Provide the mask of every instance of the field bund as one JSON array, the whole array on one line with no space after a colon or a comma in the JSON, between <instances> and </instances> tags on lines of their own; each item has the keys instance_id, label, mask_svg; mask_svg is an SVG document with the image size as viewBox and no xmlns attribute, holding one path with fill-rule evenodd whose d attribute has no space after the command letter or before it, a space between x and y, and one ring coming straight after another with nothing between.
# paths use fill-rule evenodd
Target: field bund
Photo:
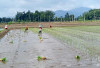
<instances>
[{"instance_id":1,"label":"field bund","mask_svg":"<svg viewBox=\"0 0 100 68\"><path fill-rule=\"evenodd\" d=\"M5 30L2 30L0 33L0 38L1 38L7 33L11 30L9 29Z\"/></svg>"},{"instance_id":2,"label":"field bund","mask_svg":"<svg viewBox=\"0 0 100 68\"><path fill-rule=\"evenodd\" d=\"M42 24L44 28L46 28L50 27L50 25L53 27L60 27L73 26L96 26L100 25L100 22L98 20L97 22L93 21L94 22L35 22L37 23L34 22L22 24L12 24L7 26L10 28L14 28L12 29L21 28L25 28L27 24L27 26L32 28L35 27L33 28L37 27L35 28L39 27L39 24ZM3 28L4 28L6 24L0 24L0 27Z\"/></svg>"}]
</instances>

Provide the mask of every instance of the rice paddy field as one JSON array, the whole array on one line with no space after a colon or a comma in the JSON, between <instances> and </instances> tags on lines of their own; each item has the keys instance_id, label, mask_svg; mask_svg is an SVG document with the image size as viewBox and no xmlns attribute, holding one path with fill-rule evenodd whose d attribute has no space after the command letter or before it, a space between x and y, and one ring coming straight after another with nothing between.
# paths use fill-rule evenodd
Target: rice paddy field
<instances>
[{"instance_id":1,"label":"rice paddy field","mask_svg":"<svg viewBox=\"0 0 100 68\"><path fill-rule=\"evenodd\" d=\"M0 39L0 68L100 68L100 26L76 26L72 27L70 26L68 27L61 27L43 28L42 30L42 34L41 38L38 34L39 28L30 28L26 31L25 32L25 28L19 29L13 29L9 31ZM6 62L4 63L2 63L2 60L6 60ZM43 59L40 58L42 57ZM46 60L43 60L44 59Z\"/></svg>"},{"instance_id":2,"label":"rice paddy field","mask_svg":"<svg viewBox=\"0 0 100 68\"><path fill-rule=\"evenodd\" d=\"M0 29L0 33L1 32L5 29Z\"/></svg>"},{"instance_id":3,"label":"rice paddy field","mask_svg":"<svg viewBox=\"0 0 100 68\"><path fill-rule=\"evenodd\" d=\"M47 34L51 35L60 41L64 44L66 44L75 48L79 49L85 53L89 54L90 55L92 56L90 57L95 57L96 59L100 57L100 26L78 26L76 27L62 27L48 28L44 28L43 31L45 33L49 33ZM33 31L35 32L38 30L36 29Z\"/></svg>"}]
</instances>

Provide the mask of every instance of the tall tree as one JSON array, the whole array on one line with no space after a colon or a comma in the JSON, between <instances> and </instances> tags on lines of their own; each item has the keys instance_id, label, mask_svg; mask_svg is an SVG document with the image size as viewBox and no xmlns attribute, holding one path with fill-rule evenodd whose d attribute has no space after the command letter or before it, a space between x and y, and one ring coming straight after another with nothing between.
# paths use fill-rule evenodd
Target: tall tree
<instances>
[{"instance_id":1,"label":"tall tree","mask_svg":"<svg viewBox=\"0 0 100 68\"><path fill-rule=\"evenodd\" d=\"M69 21L70 19L69 13L66 13L65 16L65 21Z\"/></svg>"}]
</instances>

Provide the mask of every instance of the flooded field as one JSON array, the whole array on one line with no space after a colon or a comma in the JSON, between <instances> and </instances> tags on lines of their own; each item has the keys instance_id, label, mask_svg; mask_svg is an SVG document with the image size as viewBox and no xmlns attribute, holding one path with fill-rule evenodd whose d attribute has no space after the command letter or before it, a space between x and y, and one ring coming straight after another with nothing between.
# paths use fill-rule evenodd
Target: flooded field
<instances>
[{"instance_id":1,"label":"flooded field","mask_svg":"<svg viewBox=\"0 0 100 68\"><path fill-rule=\"evenodd\" d=\"M22 31L24 30L16 29L18 30L12 30L7 33L1 40L0 38L0 58L6 57L7 58L7 62L5 64L1 62L0 63L0 68L99 68L100 66L100 65L99 61L96 60L91 57L80 50L77 49L71 46L67 46L67 44L63 45L60 41L45 33L44 32L42 36L43 40L41 43L40 40L37 34L33 32L30 30L29 30L26 32ZM44 56L48 59L46 60L38 61L37 58L39 56ZM77 55L81 55L79 56L81 57L79 61L75 59L76 54ZM34 29L33 30L34 32Z\"/></svg>"},{"instance_id":2,"label":"flooded field","mask_svg":"<svg viewBox=\"0 0 100 68\"><path fill-rule=\"evenodd\" d=\"M5 29L1 29L0 27L0 31L4 30Z\"/></svg>"},{"instance_id":3,"label":"flooded field","mask_svg":"<svg viewBox=\"0 0 100 68\"><path fill-rule=\"evenodd\" d=\"M100 26L79 26L77 27L64 27L56 28L48 29L44 29L44 31L48 33L58 39L64 43L68 45L79 49L83 51L88 54L89 54L94 57L94 56L98 58L99 56L100 58L100 33L99 29L100 31Z\"/></svg>"}]
</instances>

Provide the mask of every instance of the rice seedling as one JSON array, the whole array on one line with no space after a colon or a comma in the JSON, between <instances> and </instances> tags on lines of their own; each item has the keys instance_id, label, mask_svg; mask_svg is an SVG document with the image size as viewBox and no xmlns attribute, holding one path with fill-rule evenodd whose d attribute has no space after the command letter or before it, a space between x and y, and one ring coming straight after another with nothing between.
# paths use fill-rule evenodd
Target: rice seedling
<instances>
[{"instance_id":1,"label":"rice seedling","mask_svg":"<svg viewBox=\"0 0 100 68\"><path fill-rule=\"evenodd\" d=\"M44 57L38 56L37 59L38 61L42 60L46 60L47 58L43 56Z\"/></svg>"},{"instance_id":2,"label":"rice seedling","mask_svg":"<svg viewBox=\"0 0 100 68\"><path fill-rule=\"evenodd\" d=\"M38 56L37 59L39 62L41 60L41 56Z\"/></svg>"},{"instance_id":3,"label":"rice seedling","mask_svg":"<svg viewBox=\"0 0 100 68\"><path fill-rule=\"evenodd\" d=\"M60 40L61 42L68 43L66 44L71 46L79 49L86 53L91 54L93 54L100 55L100 48L99 44L100 46L99 40L100 42L100 30L99 32L100 28L99 29L100 26L80 26L78 27L61 27L57 28L59 27L48 29L49 28L44 29L44 32L49 34L50 35L51 35L56 38Z\"/></svg>"},{"instance_id":4,"label":"rice seedling","mask_svg":"<svg viewBox=\"0 0 100 68\"><path fill-rule=\"evenodd\" d=\"M0 61L4 62L5 63L7 61L6 58L7 57L0 59Z\"/></svg>"},{"instance_id":5,"label":"rice seedling","mask_svg":"<svg viewBox=\"0 0 100 68\"><path fill-rule=\"evenodd\" d=\"M80 60L80 56L78 55L74 57L78 60Z\"/></svg>"},{"instance_id":6,"label":"rice seedling","mask_svg":"<svg viewBox=\"0 0 100 68\"><path fill-rule=\"evenodd\" d=\"M13 43L13 40L8 43L10 43L14 44Z\"/></svg>"},{"instance_id":7,"label":"rice seedling","mask_svg":"<svg viewBox=\"0 0 100 68\"><path fill-rule=\"evenodd\" d=\"M99 47L100 43L100 26L80 26L76 27L57 27L49 29L50 28L44 28L43 31L45 33L49 33L47 34L51 35L62 42L67 44L68 45L73 47L76 48L80 49L82 51L87 54L94 54L91 56L95 55L93 56L97 55L100 56L100 45ZM38 30L36 27L34 31L33 29L33 33L35 31L36 33L36 30L38 34ZM40 38L41 40L41 37Z\"/></svg>"},{"instance_id":8,"label":"rice seedling","mask_svg":"<svg viewBox=\"0 0 100 68\"><path fill-rule=\"evenodd\" d=\"M23 40L23 42L28 42L25 40Z\"/></svg>"}]
</instances>

